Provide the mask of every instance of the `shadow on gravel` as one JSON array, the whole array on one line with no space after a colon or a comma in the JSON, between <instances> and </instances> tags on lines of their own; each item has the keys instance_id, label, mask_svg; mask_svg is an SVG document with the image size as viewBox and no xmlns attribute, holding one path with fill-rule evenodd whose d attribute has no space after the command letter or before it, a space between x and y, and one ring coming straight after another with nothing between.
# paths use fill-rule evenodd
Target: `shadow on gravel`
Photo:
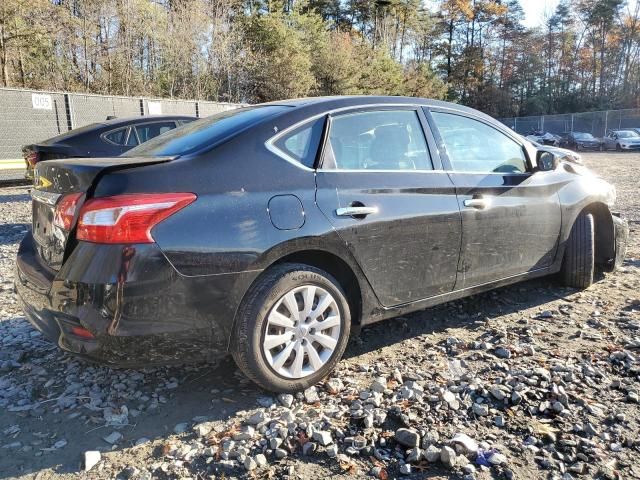
<instances>
[{"instance_id":1,"label":"shadow on gravel","mask_svg":"<svg viewBox=\"0 0 640 480\"><path fill-rule=\"evenodd\" d=\"M4 195L0 194L0 204L6 203L27 202L31 201L31 196L27 194L6 194Z\"/></svg>"},{"instance_id":2,"label":"shadow on gravel","mask_svg":"<svg viewBox=\"0 0 640 480\"><path fill-rule=\"evenodd\" d=\"M0 224L0 245L7 245L17 243L20 241L31 226L25 223L7 223L3 224Z\"/></svg>"},{"instance_id":3,"label":"shadow on gravel","mask_svg":"<svg viewBox=\"0 0 640 480\"><path fill-rule=\"evenodd\" d=\"M204 365L162 368L145 371L111 369L92 365L76 359L39 339L27 348L18 341L4 348L3 358L17 354L19 365L8 372L0 370L0 389L23 388L31 389L26 401L37 404L37 408L23 411L0 407L0 433L19 425L19 434L5 436L0 443L0 479L50 469L58 473L80 472L83 454L87 450L111 451L104 438L116 430L123 435L115 451L132 446L141 438L164 441L173 434L176 425L187 422L189 426L194 422L209 421L226 421L242 412L258 406L257 400L272 395L257 387L241 374L231 359L227 358L217 365ZM363 329L360 336L350 342L345 358L350 359L417 336L445 331L449 328L479 329L488 317L510 314L526 308L541 306L567 292L548 279L538 279L460 300L409 315L388 320ZM128 422L119 428L104 425L103 406L108 405L128 405ZM13 336L33 337L33 330L23 318L15 318L9 326ZM97 392L103 396L98 408L91 409L86 399ZM63 396L71 396L72 402L55 406ZM61 440L67 441L63 448L51 449L52 445ZM299 458L302 463L317 463L317 459ZM438 471L431 470L420 474L422 478ZM319 461L332 470L336 465ZM6 447L13 442L20 442L20 446ZM131 382L137 376L143 378Z\"/></svg>"}]
</instances>

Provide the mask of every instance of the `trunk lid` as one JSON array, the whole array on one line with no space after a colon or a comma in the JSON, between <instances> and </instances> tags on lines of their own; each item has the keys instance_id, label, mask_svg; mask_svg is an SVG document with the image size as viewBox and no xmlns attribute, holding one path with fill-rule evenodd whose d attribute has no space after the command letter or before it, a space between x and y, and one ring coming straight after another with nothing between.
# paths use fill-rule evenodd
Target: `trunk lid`
<instances>
[{"instance_id":1,"label":"trunk lid","mask_svg":"<svg viewBox=\"0 0 640 480\"><path fill-rule=\"evenodd\" d=\"M36 165L34 175L34 188L31 193L32 197L32 232L39 255L51 268L58 270L62 265L67 249L71 243L79 211L86 198L91 196L94 188L100 177L108 172L170 161L172 157L152 158L117 158L69 159L40 162ZM73 219L68 229L55 224L56 209L64 200L74 194L78 198L72 211Z\"/></svg>"}]
</instances>

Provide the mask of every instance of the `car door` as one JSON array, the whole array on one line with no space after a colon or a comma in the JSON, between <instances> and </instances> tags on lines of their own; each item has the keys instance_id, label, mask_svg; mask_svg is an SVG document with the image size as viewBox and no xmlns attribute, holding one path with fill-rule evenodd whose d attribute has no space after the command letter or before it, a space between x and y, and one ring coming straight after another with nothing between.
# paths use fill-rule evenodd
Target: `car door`
<instances>
[{"instance_id":1,"label":"car door","mask_svg":"<svg viewBox=\"0 0 640 480\"><path fill-rule=\"evenodd\" d=\"M381 303L386 306L394 306L449 292L455 285L461 238L460 214L453 184L441 168L438 158L429 154L436 148L430 132L425 133L426 118L419 108L401 106L363 109L337 113L329 117L320 166L316 173L317 190L316 197L317 204L343 240L362 269Z\"/></svg>"},{"instance_id":2,"label":"car door","mask_svg":"<svg viewBox=\"0 0 640 480\"><path fill-rule=\"evenodd\" d=\"M608 149L614 149L616 148L617 136L615 133L611 132L605 137L605 148Z\"/></svg>"},{"instance_id":3,"label":"car door","mask_svg":"<svg viewBox=\"0 0 640 480\"><path fill-rule=\"evenodd\" d=\"M559 177L552 172L534 173L523 144L514 136L494 126L480 118L444 109L431 109L429 120L439 143L442 160L455 186L462 217L462 236L461 259L456 289L472 287L549 267L555 258L561 225L561 208L557 191L562 185Z\"/></svg>"}]
</instances>

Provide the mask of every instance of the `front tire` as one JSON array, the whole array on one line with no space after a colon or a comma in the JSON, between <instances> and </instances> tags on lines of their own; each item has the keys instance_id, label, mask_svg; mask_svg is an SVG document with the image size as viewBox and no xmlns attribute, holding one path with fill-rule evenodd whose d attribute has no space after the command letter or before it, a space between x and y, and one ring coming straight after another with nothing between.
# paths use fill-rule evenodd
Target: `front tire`
<instances>
[{"instance_id":1,"label":"front tire","mask_svg":"<svg viewBox=\"0 0 640 480\"><path fill-rule=\"evenodd\" d=\"M617 144L616 147L616 151L618 152L622 152L623 150L620 144Z\"/></svg>"},{"instance_id":2,"label":"front tire","mask_svg":"<svg viewBox=\"0 0 640 480\"><path fill-rule=\"evenodd\" d=\"M568 286L579 289L585 289L592 285L594 281L595 265L595 228L593 215L583 213L578 216L572 228L565 250L561 272L563 283Z\"/></svg>"},{"instance_id":3,"label":"front tire","mask_svg":"<svg viewBox=\"0 0 640 480\"><path fill-rule=\"evenodd\" d=\"M304 390L326 377L333 369L342 356L348 343L351 321L349 304L339 283L329 274L317 268L301 264L287 263L272 267L262 274L246 295L239 310L232 342L232 354L237 365L250 379L267 390L289 393Z\"/></svg>"}]
</instances>

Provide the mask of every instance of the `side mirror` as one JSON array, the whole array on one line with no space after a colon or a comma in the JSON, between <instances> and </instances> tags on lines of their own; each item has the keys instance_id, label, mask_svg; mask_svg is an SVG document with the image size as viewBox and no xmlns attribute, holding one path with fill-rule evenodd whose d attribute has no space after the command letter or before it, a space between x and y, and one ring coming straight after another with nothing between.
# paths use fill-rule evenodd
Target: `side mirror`
<instances>
[{"instance_id":1,"label":"side mirror","mask_svg":"<svg viewBox=\"0 0 640 480\"><path fill-rule=\"evenodd\" d=\"M559 164L559 160L557 156L550 152L541 150L537 152L537 156L536 160L538 169L540 171L552 171L556 169Z\"/></svg>"}]
</instances>

